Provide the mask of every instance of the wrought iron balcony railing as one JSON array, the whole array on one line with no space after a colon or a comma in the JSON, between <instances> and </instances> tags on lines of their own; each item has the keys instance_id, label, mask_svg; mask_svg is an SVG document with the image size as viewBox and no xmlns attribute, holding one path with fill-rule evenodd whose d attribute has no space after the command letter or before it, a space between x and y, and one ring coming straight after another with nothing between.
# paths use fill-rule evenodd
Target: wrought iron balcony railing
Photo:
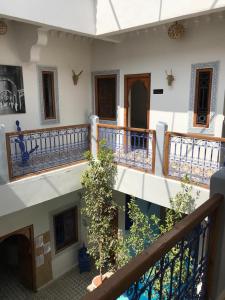
<instances>
[{"instance_id":1,"label":"wrought iron balcony railing","mask_svg":"<svg viewBox=\"0 0 225 300\"><path fill-rule=\"evenodd\" d=\"M225 161L225 138L212 137L203 135L189 134L176 133L172 132L167 132L165 137L164 162L164 175L177 179L180 179L186 175L190 178L191 181L208 187L211 176L223 166Z\"/></svg>"},{"instance_id":2,"label":"wrought iron balcony railing","mask_svg":"<svg viewBox=\"0 0 225 300\"><path fill-rule=\"evenodd\" d=\"M9 177L11 181L27 175L36 174L41 172L45 172L54 168L57 168L76 163L76 162L84 160L84 152L90 149L89 141L90 141L89 124L85 124L83 125L76 125L32 130L12 132L6 133L6 142L8 159Z\"/></svg>"},{"instance_id":3,"label":"wrought iron balcony railing","mask_svg":"<svg viewBox=\"0 0 225 300\"><path fill-rule=\"evenodd\" d=\"M174 228L156 240L152 245L130 261L127 265L117 271L113 276L108 279L99 287L92 292L86 295L82 300L116 300L114 299L123 300L148 300L167 300L182 299L186 300L207 299L214 299L212 282L216 272L215 263L215 251L218 246L218 242L215 238L219 229L218 226L219 213L223 200L223 196L218 194L212 197L192 213L176 224Z\"/></svg>"},{"instance_id":4,"label":"wrought iron balcony railing","mask_svg":"<svg viewBox=\"0 0 225 300\"><path fill-rule=\"evenodd\" d=\"M115 160L118 164L144 171L154 173L155 167L155 152L156 142L155 131L151 130L135 128L130 128L118 126L103 124L98 124L98 141L105 139L106 145L112 150L114 154Z\"/></svg>"},{"instance_id":5,"label":"wrought iron balcony railing","mask_svg":"<svg viewBox=\"0 0 225 300\"><path fill-rule=\"evenodd\" d=\"M29 175L47 171L54 168L59 168L69 164L84 160L84 152L90 148L90 125L86 124L82 125L76 125L33 130L21 131L6 133L6 139L9 173L9 179L14 180ZM192 182L208 187L211 176L223 166L225 161L225 139L202 135L167 132L165 136L164 151L164 159L163 164L165 176L176 179L180 179L187 175ZM129 128L105 124L97 124L97 143L104 138L106 145L113 151L116 163L132 168L154 174L155 170L156 142L156 134L155 130L151 130L136 128Z\"/></svg>"}]
</instances>

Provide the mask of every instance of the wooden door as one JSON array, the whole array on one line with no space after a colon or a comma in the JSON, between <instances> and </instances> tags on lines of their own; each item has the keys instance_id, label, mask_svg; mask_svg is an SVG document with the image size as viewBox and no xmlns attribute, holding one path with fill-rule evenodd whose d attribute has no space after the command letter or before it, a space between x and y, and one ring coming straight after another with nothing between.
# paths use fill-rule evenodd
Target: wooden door
<instances>
[{"instance_id":1,"label":"wooden door","mask_svg":"<svg viewBox=\"0 0 225 300\"><path fill-rule=\"evenodd\" d=\"M117 111L116 102L116 76L117 75L114 74L110 75L96 75L95 78L95 114L102 120L106 120L115 121L116 119L116 109Z\"/></svg>"},{"instance_id":2,"label":"wooden door","mask_svg":"<svg viewBox=\"0 0 225 300\"><path fill-rule=\"evenodd\" d=\"M143 125L139 126L137 125L138 128L145 127L144 129L149 129L150 111L150 91L151 75L149 74L136 74L132 75L125 75L124 82L124 114L124 126L127 127L133 127L139 122L135 122L134 118L133 117L129 115L132 111L131 104L131 96L132 90L135 86L136 85L143 86L143 90L145 90L145 93L141 95L139 96L143 97L143 95L144 95L145 99L139 99L140 103L142 100L145 102L145 106L144 110L140 111L141 114L142 112L142 119L144 120ZM138 109L138 103L136 103L136 105L135 109L137 109ZM137 116L138 114L137 110L136 111ZM135 117L135 113L134 111L134 115Z\"/></svg>"}]
</instances>

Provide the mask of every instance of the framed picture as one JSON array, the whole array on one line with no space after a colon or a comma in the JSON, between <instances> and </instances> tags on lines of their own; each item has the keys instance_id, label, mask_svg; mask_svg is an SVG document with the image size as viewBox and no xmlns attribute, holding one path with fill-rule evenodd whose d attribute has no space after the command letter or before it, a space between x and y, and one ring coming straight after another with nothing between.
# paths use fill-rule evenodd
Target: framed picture
<instances>
[{"instance_id":1,"label":"framed picture","mask_svg":"<svg viewBox=\"0 0 225 300\"><path fill-rule=\"evenodd\" d=\"M22 67L20 66L16 66L0 65L0 115L6 114L10 114L25 113L26 111L25 104L24 89L23 82Z\"/></svg>"}]
</instances>

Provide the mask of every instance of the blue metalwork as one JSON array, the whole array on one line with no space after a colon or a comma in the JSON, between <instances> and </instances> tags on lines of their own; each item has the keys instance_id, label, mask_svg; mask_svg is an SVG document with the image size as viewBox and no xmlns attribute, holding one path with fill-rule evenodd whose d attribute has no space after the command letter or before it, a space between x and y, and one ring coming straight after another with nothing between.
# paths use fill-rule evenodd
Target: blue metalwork
<instances>
[{"instance_id":1,"label":"blue metalwork","mask_svg":"<svg viewBox=\"0 0 225 300\"><path fill-rule=\"evenodd\" d=\"M114 154L114 158L117 163L123 165L140 169L151 172L153 168L152 155L153 157L153 133L142 132L138 132L122 129L115 128L99 127L99 138L100 140L104 139L106 142L106 146L112 150Z\"/></svg>"},{"instance_id":2,"label":"blue metalwork","mask_svg":"<svg viewBox=\"0 0 225 300\"><path fill-rule=\"evenodd\" d=\"M122 300L130 299L135 300L139 299L144 300L150 299L155 300L168 300L177 299L188 300L205 299L206 276L208 260L208 239L210 224L210 220L205 220L193 230L183 239L179 242L157 262L140 278L138 282L134 282L126 292L117 299Z\"/></svg>"},{"instance_id":3,"label":"blue metalwork","mask_svg":"<svg viewBox=\"0 0 225 300\"><path fill-rule=\"evenodd\" d=\"M37 145L35 145L35 147L30 149L28 153L28 151L26 151L26 148L24 140L24 135L22 133L20 125L19 127L19 122L17 119L16 123L18 134L19 132L18 139L15 139L15 142L19 144L19 146L21 153L21 159L22 165L24 165L28 163L30 156L34 151L38 149L39 146Z\"/></svg>"},{"instance_id":4,"label":"blue metalwork","mask_svg":"<svg viewBox=\"0 0 225 300\"><path fill-rule=\"evenodd\" d=\"M11 177L13 178L22 176L27 174L34 173L76 162L84 159L84 155L85 151L89 150L89 128L87 125L81 126L71 126L59 128L51 128L38 131L38 130L22 132L19 126L19 122L18 124L19 137L14 133L9 136L11 167ZM22 159L23 163L21 163L21 152L22 154Z\"/></svg>"},{"instance_id":5,"label":"blue metalwork","mask_svg":"<svg viewBox=\"0 0 225 300\"><path fill-rule=\"evenodd\" d=\"M224 165L225 157L225 151L224 144L220 141L213 141L205 139L200 139L192 137L188 137L173 135L170 136L169 151L169 164L168 175L171 176L181 178L186 175L194 182L203 184L208 185L210 180L211 176L217 171Z\"/></svg>"},{"instance_id":6,"label":"blue metalwork","mask_svg":"<svg viewBox=\"0 0 225 300\"><path fill-rule=\"evenodd\" d=\"M91 270L91 260L90 256L87 252L87 249L84 244L83 247L79 249L78 256L79 267L80 273L86 272L90 272Z\"/></svg>"}]
</instances>

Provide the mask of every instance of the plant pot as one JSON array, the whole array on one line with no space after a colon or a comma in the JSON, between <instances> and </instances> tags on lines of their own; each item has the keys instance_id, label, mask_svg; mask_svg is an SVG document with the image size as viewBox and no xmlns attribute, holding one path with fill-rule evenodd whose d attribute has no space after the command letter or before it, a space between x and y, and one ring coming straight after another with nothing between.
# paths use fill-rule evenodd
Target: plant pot
<instances>
[{"instance_id":1,"label":"plant pot","mask_svg":"<svg viewBox=\"0 0 225 300\"><path fill-rule=\"evenodd\" d=\"M100 276L102 275L98 275L94 277L92 281L92 284L94 288L95 288L99 287L102 283L107 277L105 277L105 275Z\"/></svg>"},{"instance_id":2,"label":"plant pot","mask_svg":"<svg viewBox=\"0 0 225 300\"><path fill-rule=\"evenodd\" d=\"M98 275L94 277L92 281L92 285L94 289L101 285L103 282L113 275L113 272L108 272L103 275L102 276Z\"/></svg>"}]
</instances>

